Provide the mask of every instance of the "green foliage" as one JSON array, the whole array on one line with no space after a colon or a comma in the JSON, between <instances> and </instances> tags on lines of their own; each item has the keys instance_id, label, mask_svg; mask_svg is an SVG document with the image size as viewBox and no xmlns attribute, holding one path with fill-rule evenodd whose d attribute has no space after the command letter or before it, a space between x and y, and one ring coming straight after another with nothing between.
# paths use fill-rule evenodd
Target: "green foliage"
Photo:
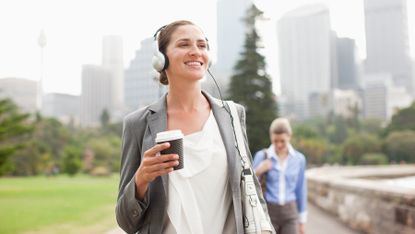
<instances>
[{"instance_id":1,"label":"green foliage","mask_svg":"<svg viewBox=\"0 0 415 234\"><path fill-rule=\"evenodd\" d=\"M110 115L107 109L105 108L102 112L100 117L101 127L105 127L108 126L108 125L110 121Z\"/></svg>"},{"instance_id":2,"label":"green foliage","mask_svg":"<svg viewBox=\"0 0 415 234\"><path fill-rule=\"evenodd\" d=\"M266 73L266 69L265 58L257 51L260 38L257 33L255 27L255 20L263 14L253 5L247 12L245 20L247 31L243 51L240 59L234 67L234 74L231 78L230 87L228 91L230 99L243 105L246 111L247 131L251 152L255 152L269 145L269 137L268 128L273 119L277 117L278 113L276 100L272 90L272 85L269 77Z\"/></svg>"},{"instance_id":3,"label":"green foliage","mask_svg":"<svg viewBox=\"0 0 415 234\"><path fill-rule=\"evenodd\" d=\"M326 143L323 139L313 138L301 138L293 142L297 150L298 150L304 154L307 160L307 164L312 165L319 165L323 163L328 153L328 147Z\"/></svg>"},{"instance_id":4,"label":"green foliage","mask_svg":"<svg viewBox=\"0 0 415 234\"><path fill-rule=\"evenodd\" d=\"M377 153L381 152L381 147L382 143L377 136L364 133L365 134L354 135L348 138L344 143L342 153L344 162L350 164L355 165L359 163L363 155L369 153Z\"/></svg>"},{"instance_id":5,"label":"green foliage","mask_svg":"<svg viewBox=\"0 0 415 234\"><path fill-rule=\"evenodd\" d=\"M320 137L319 134L316 129L311 126L304 124L300 124L298 125L294 125L293 128L293 134L295 137L296 138L318 138Z\"/></svg>"},{"instance_id":6,"label":"green foliage","mask_svg":"<svg viewBox=\"0 0 415 234\"><path fill-rule=\"evenodd\" d=\"M65 146L71 143L73 137L77 137L71 134L69 129L57 120L53 118L45 118L38 114L34 122L34 126L33 130L26 141L26 148L14 154L12 158L13 163L15 166L13 171L13 175L28 175L47 174L51 174L53 169L57 167L61 162L62 152Z\"/></svg>"},{"instance_id":7,"label":"green foliage","mask_svg":"<svg viewBox=\"0 0 415 234\"><path fill-rule=\"evenodd\" d=\"M93 163L92 167L106 167L110 171L118 171L120 167L120 155L121 141L119 137L114 135L110 136L105 136L97 138L90 139L86 146L89 149L93 152Z\"/></svg>"},{"instance_id":8,"label":"green foliage","mask_svg":"<svg viewBox=\"0 0 415 234\"><path fill-rule=\"evenodd\" d=\"M378 165L387 164L388 160L387 156L381 153L365 153L361 158L359 162L359 164L368 165Z\"/></svg>"},{"instance_id":9,"label":"green foliage","mask_svg":"<svg viewBox=\"0 0 415 234\"><path fill-rule=\"evenodd\" d=\"M66 173L71 176L75 175L80 169L81 167L81 154L80 150L76 147L72 146L66 146L63 151L63 155L61 161L61 167L63 172Z\"/></svg>"},{"instance_id":10,"label":"green foliage","mask_svg":"<svg viewBox=\"0 0 415 234\"><path fill-rule=\"evenodd\" d=\"M398 163L402 161L409 163L415 163L415 131L405 130L407 131L399 131L390 133L385 140L384 147L384 151L389 157L389 161Z\"/></svg>"},{"instance_id":11,"label":"green foliage","mask_svg":"<svg viewBox=\"0 0 415 234\"><path fill-rule=\"evenodd\" d=\"M2 99L0 102L0 176L5 174L13 170L14 166L10 160L10 157L20 149L24 148L24 144L21 140L22 138L32 131L32 126L27 122L31 114L23 114L19 112L17 106L9 99Z\"/></svg>"},{"instance_id":12,"label":"green foliage","mask_svg":"<svg viewBox=\"0 0 415 234\"><path fill-rule=\"evenodd\" d=\"M383 130L382 121L383 120L375 119L363 119L361 122L361 128L363 132L366 132L371 134L380 135Z\"/></svg>"},{"instance_id":13,"label":"green foliage","mask_svg":"<svg viewBox=\"0 0 415 234\"><path fill-rule=\"evenodd\" d=\"M385 130L384 134L385 136L394 131L412 130L415 131L415 101L410 107L404 108L399 111L394 115L393 115L392 119L390 123Z\"/></svg>"}]
</instances>

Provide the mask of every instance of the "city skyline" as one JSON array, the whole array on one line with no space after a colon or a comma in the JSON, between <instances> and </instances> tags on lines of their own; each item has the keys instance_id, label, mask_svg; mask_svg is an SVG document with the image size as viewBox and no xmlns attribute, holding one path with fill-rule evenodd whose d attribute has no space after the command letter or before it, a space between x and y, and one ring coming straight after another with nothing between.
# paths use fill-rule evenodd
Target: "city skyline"
<instances>
[{"instance_id":1,"label":"city skyline","mask_svg":"<svg viewBox=\"0 0 415 234\"><path fill-rule=\"evenodd\" d=\"M79 95L81 90L81 70L83 64L100 64L101 58L102 38L106 35L119 35L123 37L124 49L124 69L134 57L135 53L139 48L140 42L146 38L151 37L155 30L161 25L176 19L187 18L201 26L211 43L213 58L216 62L216 5L216 1L203 1L202 7L193 1L183 0L172 2L162 2L167 7L157 8L161 1L155 1L146 4L129 1L113 1L107 2L89 1L79 5L69 2L44 0L36 2L13 1L0 3L5 6L0 7L0 26L3 36L0 45L0 78L13 77L24 78L38 81L40 76L40 49L36 42L41 29L45 30L48 43L45 49L45 82L44 89L46 93L57 92ZM351 7L359 5L359 9L345 9L343 13L339 13L340 1L332 0L325 0L329 4L332 27L341 37L349 37L355 39L362 59L364 55L364 36L363 1L350 1ZM274 80L278 80L279 74L275 59L276 49L269 46L271 37L276 37L276 24L275 19L305 2L312 3L323 1L307 1L297 0L290 3L280 3L280 13L271 12L273 21L264 23L267 30L260 30L264 36L264 43L268 50L263 52L267 57L269 69ZM411 57L414 58L414 32L415 22L413 16L408 13ZM347 21L347 15L352 16L350 20L362 19L359 24ZM414 3L408 2L408 12L414 11ZM156 15L158 19L143 21ZM156 12L152 15L141 14L145 12ZM352 32L352 28L356 28L356 32ZM22 3L27 7L21 8ZM167 9L176 9L171 12ZM354 10L356 14L350 14Z\"/></svg>"}]
</instances>

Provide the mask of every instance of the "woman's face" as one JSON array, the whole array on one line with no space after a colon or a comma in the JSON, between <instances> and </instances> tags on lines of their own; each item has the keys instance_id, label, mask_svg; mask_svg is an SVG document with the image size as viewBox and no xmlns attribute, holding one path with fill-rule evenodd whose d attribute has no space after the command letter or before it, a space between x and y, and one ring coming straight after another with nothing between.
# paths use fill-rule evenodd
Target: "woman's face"
<instances>
[{"instance_id":1,"label":"woman's face","mask_svg":"<svg viewBox=\"0 0 415 234\"><path fill-rule=\"evenodd\" d=\"M285 133L280 134L276 134L272 133L271 136L271 141L275 148L278 154L279 151L280 153L289 151L288 150L288 146L290 142L290 135L289 135Z\"/></svg>"},{"instance_id":2,"label":"woman's face","mask_svg":"<svg viewBox=\"0 0 415 234\"><path fill-rule=\"evenodd\" d=\"M208 53L207 42L204 35L198 27L193 25L184 25L179 27L172 33L169 45L167 46L166 53L169 60L169 65L166 71L167 75L169 78L169 82L174 82L174 79L178 79L199 80L203 78L208 67L209 58Z\"/></svg>"}]
</instances>

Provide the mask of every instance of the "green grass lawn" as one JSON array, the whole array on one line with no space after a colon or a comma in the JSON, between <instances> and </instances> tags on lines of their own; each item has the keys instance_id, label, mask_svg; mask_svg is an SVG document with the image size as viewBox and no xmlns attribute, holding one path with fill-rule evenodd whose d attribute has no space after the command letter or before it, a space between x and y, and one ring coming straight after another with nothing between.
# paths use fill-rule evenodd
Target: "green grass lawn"
<instances>
[{"instance_id":1,"label":"green grass lawn","mask_svg":"<svg viewBox=\"0 0 415 234\"><path fill-rule=\"evenodd\" d=\"M91 177L84 175L79 175L72 178L67 176L49 177L40 177L0 178L0 234L29 233L101 233L116 226L114 211L116 202L117 191L119 176L114 176L101 178Z\"/></svg>"}]
</instances>

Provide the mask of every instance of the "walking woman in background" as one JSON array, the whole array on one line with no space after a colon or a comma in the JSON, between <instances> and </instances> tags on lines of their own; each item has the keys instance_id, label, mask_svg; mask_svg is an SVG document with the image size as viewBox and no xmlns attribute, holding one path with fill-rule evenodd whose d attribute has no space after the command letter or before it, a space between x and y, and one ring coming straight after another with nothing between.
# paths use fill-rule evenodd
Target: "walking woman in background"
<instances>
[{"instance_id":1,"label":"walking woman in background","mask_svg":"<svg viewBox=\"0 0 415 234\"><path fill-rule=\"evenodd\" d=\"M202 91L200 82L205 75L209 65L208 42L200 28L189 21L175 21L159 29L154 36L155 42L155 56L153 63L154 68L160 72L160 82L168 86L168 93L157 102L133 112L125 117L123 128L121 175L116 210L116 216L119 226L128 233L149 233L210 234L235 233L242 234L244 231L241 202L241 162L235 147L235 139L230 116L223 102ZM169 143L155 144L156 134L167 130L181 130L184 135L183 141L185 166L182 170L173 171L173 167L178 165L178 154L160 154L161 151L170 147ZM241 105L236 105L244 134L245 144L248 148L245 130L245 111ZM265 201L260 193L260 201L269 221L269 218ZM260 184L256 181L256 191L260 191Z\"/></svg>"},{"instance_id":2,"label":"walking woman in background","mask_svg":"<svg viewBox=\"0 0 415 234\"><path fill-rule=\"evenodd\" d=\"M270 127L270 139L272 144L266 149L257 152L254 158L254 166L256 174L261 181L265 179L264 197L267 203L269 213L272 222L278 234L305 234L304 226L307 214L306 210L307 206L307 188L305 176L306 162L304 155L294 149L290 142L292 131L289 121L284 118L278 118L273 121Z\"/></svg>"}]
</instances>

